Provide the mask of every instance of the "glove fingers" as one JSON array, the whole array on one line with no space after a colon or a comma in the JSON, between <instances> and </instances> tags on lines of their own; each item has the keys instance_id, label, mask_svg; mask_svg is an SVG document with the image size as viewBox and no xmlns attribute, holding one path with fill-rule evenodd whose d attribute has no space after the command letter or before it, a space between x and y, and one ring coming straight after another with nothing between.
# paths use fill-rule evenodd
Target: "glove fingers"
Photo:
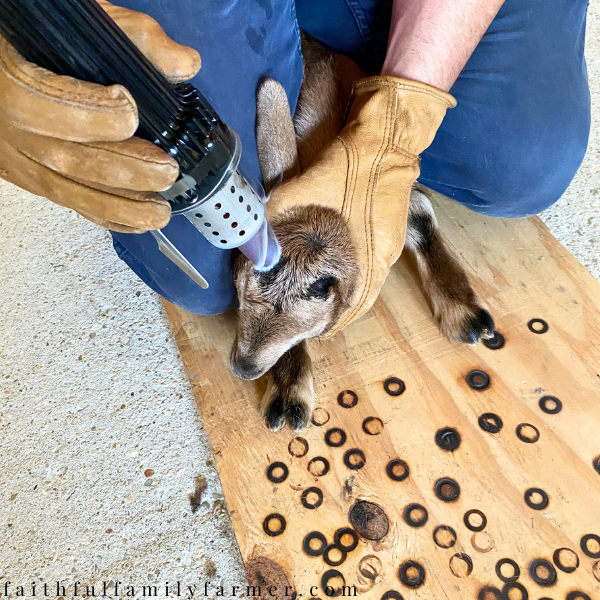
<instances>
[{"instance_id":1,"label":"glove fingers","mask_svg":"<svg viewBox=\"0 0 600 600\"><path fill-rule=\"evenodd\" d=\"M169 203L157 193L145 191L136 191L99 184L94 184L76 177L70 178L63 177L59 174L54 174L66 182L69 186L68 191L70 195L72 188L78 189L85 197L75 203L69 195L67 206L77 211L90 212L100 219L115 225L120 225L143 231L161 229L167 225L171 216L171 209ZM58 199L49 198L55 202L62 204Z\"/></svg>"},{"instance_id":2,"label":"glove fingers","mask_svg":"<svg viewBox=\"0 0 600 600\"><path fill-rule=\"evenodd\" d=\"M16 150L11 148L6 156L5 148L0 148L0 156L6 160L5 164L10 165L0 172L3 177L12 183L34 194L45 197L56 203L81 213L92 214L95 218L137 229L160 229L169 222L171 211L169 204L157 193L122 190L99 185L92 187L83 181L67 178L30 159Z\"/></svg>"},{"instance_id":3,"label":"glove fingers","mask_svg":"<svg viewBox=\"0 0 600 600\"><path fill-rule=\"evenodd\" d=\"M20 151L33 160L71 179L83 179L89 185L96 184L137 191L162 191L168 189L177 179L179 172L178 164L162 150L150 142L134 137L121 142L76 143L14 130L13 138Z\"/></svg>"},{"instance_id":4,"label":"glove fingers","mask_svg":"<svg viewBox=\"0 0 600 600\"><path fill-rule=\"evenodd\" d=\"M139 234L146 233L147 229L138 229L119 224L99 218L94 215L83 210L75 211L86 219L104 228L118 233Z\"/></svg>"},{"instance_id":5,"label":"glove fingers","mask_svg":"<svg viewBox=\"0 0 600 600\"><path fill-rule=\"evenodd\" d=\"M147 58L171 81L184 81L193 77L199 71L201 62L199 53L190 47L181 45L168 37L157 22L151 17L145 14L116 6L105 0L99 0L100 5Z\"/></svg>"},{"instance_id":6,"label":"glove fingers","mask_svg":"<svg viewBox=\"0 0 600 600\"><path fill-rule=\"evenodd\" d=\"M138 125L137 107L129 92L120 85L102 86L55 74L23 59L5 39L0 36L0 112L5 120L21 129L56 138L74 141L116 141L126 139L133 135Z\"/></svg>"}]
</instances>

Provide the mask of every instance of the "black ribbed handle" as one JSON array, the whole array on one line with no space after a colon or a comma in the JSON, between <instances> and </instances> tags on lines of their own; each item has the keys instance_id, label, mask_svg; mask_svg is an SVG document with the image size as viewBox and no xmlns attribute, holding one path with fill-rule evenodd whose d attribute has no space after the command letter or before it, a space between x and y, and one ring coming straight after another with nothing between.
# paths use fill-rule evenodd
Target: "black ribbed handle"
<instances>
[{"instance_id":1,"label":"black ribbed handle","mask_svg":"<svg viewBox=\"0 0 600 600\"><path fill-rule=\"evenodd\" d=\"M138 105L140 126L136 134L158 145L177 161L183 175L193 171L197 185L194 191L170 201L174 209L180 210L211 193L221 179L234 154L235 138L203 96L190 84L171 84L142 54L95 0L0 0L0 33L28 60L56 73L103 85L120 84L128 89Z\"/></svg>"}]
</instances>

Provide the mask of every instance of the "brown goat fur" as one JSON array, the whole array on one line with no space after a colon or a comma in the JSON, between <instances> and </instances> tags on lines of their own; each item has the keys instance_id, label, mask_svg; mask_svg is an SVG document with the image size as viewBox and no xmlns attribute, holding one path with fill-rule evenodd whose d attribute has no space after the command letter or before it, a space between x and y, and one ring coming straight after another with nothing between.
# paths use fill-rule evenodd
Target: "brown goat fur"
<instances>
[{"instance_id":1,"label":"brown goat fur","mask_svg":"<svg viewBox=\"0 0 600 600\"><path fill-rule=\"evenodd\" d=\"M245 379L255 379L270 371L261 410L266 425L275 431L287 424L296 431L308 424L314 403L311 365L306 340L324 335L335 325L348 306L358 272L350 231L340 213L322 206L309 205L290 208L273 219L272 224L282 248L281 261L269 272L257 272L243 255L238 258L234 275L240 304L238 329L230 359L231 371ZM281 85L272 80L265 80L257 92L257 143L264 180L267 190L310 165L320 149L342 130L353 81L363 75L351 60L331 53L303 34L304 77L296 113L292 122L286 94ZM420 275L423 289L430 301L435 319L441 331L452 340L471 343L494 335L494 321L472 289L465 272L443 241L426 190L416 187L411 194L405 249L413 256Z\"/></svg>"},{"instance_id":2,"label":"brown goat fur","mask_svg":"<svg viewBox=\"0 0 600 600\"><path fill-rule=\"evenodd\" d=\"M345 309L353 288L357 272L356 262L348 229L342 217L333 210L311 205L292 208L276 218L272 224L282 249L281 259L276 267L264 273L256 272L248 261L242 258L237 262L235 276L240 302L240 319L231 362L234 372L244 378L255 378L267 371L288 349L301 340L322 335L332 327Z\"/></svg>"}]
</instances>

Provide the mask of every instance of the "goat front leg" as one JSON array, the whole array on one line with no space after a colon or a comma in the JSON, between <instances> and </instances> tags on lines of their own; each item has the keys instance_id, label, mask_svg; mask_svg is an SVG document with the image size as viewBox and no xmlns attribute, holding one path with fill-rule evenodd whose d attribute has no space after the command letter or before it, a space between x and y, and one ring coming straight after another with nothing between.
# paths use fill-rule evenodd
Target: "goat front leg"
<instances>
[{"instance_id":1,"label":"goat front leg","mask_svg":"<svg viewBox=\"0 0 600 600\"><path fill-rule=\"evenodd\" d=\"M476 344L481 339L488 339L494 337L494 321L480 299L473 290L465 272L454 255L446 246L439 231L431 202L423 192L417 188L411 194L405 247L415 258L424 291L430 301L435 319L441 332L450 339L463 343Z\"/></svg>"},{"instance_id":2,"label":"goat front leg","mask_svg":"<svg viewBox=\"0 0 600 600\"><path fill-rule=\"evenodd\" d=\"M267 375L268 379L267 387L261 403L261 411L265 422L268 428L274 431L278 431L287 423L292 430L299 431L307 425L312 414L315 398L310 358L306 341L302 342L288 350L277 362Z\"/></svg>"}]
</instances>

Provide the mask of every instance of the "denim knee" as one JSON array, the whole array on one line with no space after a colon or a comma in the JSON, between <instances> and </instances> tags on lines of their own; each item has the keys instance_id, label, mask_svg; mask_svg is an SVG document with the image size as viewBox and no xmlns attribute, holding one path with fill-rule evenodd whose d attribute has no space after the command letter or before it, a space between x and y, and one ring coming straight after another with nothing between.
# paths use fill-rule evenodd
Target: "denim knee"
<instances>
[{"instance_id":1,"label":"denim knee","mask_svg":"<svg viewBox=\"0 0 600 600\"><path fill-rule=\"evenodd\" d=\"M495 178L489 182L489 197L494 201L484 213L488 215L509 218L525 217L541 213L559 200L571 183L581 164L585 155L589 136L590 123L572 124L570 130L556 128L554 132L554 144L549 146L539 138L522 139L507 153L505 169L501 172L495 171Z\"/></svg>"},{"instance_id":2,"label":"denim knee","mask_svg":"<svg viewBox=\"0 0 600 600\"><path fill-rule=\"evenodd\" d=\"M470 165L451 163L447 178L441 173L436 156L432 158L434 169L429 168L429 155L424 153L420 181L425 185L460 202L476 212L494 217L515 218L530 216L542 212L559 200L573 179L580 166L586 152L590 129L589 113L579 111L578 119L548 119L544 125L543 131L536 132L529 130L513 131L511 135L504 135L495 142L492 136L480 141L478 149L470 153Z\"/></svg>"}]
</instances>

